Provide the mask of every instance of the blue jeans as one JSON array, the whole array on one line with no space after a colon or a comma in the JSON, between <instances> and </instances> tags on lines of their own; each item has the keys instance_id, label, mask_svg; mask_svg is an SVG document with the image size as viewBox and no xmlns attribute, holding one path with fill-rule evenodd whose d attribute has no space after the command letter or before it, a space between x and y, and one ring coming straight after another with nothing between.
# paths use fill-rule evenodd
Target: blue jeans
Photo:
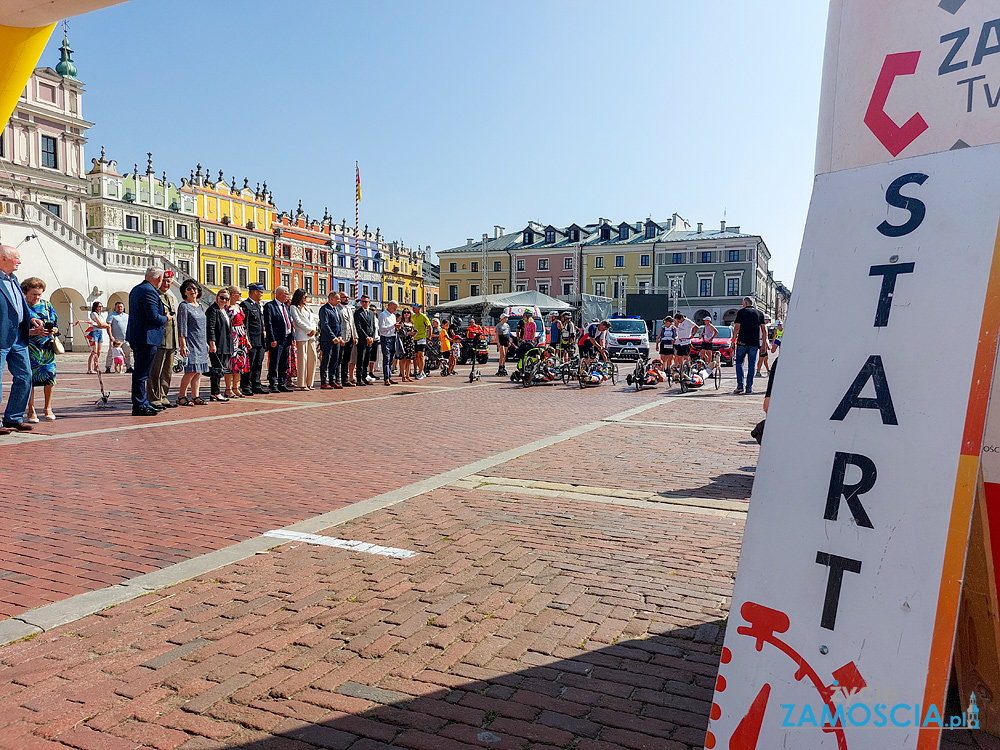
<instances>
[{"instance_id":1,"label":"blue jeans","mask_svg":"<svg viewBox=\"0 0 1000 750\"><path fill-rule=\"evenodd\" d=\"M396 336L387 337L383 335L380 340L382 359L383 375L385 381L391 378L396 351Z\"/></svg>"},{"instance_id":2,"label":"blue jeans","mask_svg":"<svg viewBox=\"0 0 1000 750\"><path fill-rule=\"evenodd\" d=\"M11 390L3 417L4 422L22 422L32 387L32 374L27 344L17 343L7 349L0 349L0 372L5 363L13 378Z\"/></svg>"},{"instance_id":3,"label":"blue jeans","mask_svg":"<svg viewBox=\"0 0 1000 750\"><path fill-rule=\"evenodd\" d=\"M743 361L745 356L748 360L748 364L749 368L746 374L746 390L751 392L756 366L756 362L760 346L737 345L736 349L735 362L737 382L737 389L743 389L744 385L744 378Z\"/></svg>"}]
</instances>

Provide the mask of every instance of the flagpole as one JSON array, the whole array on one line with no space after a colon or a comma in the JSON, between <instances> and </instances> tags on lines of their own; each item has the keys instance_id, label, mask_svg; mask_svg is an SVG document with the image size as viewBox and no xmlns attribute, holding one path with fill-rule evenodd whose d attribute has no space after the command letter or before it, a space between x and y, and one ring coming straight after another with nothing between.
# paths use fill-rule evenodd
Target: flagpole
<instances>
[{"instance_id":1,"label":"flagpole","mask_svg":"<svg viewBox=\"0 0 1000 750\"><path fill-rule=\"evenodd\" d=\"M358 163L356 160L356 198L355 205L356 209L355 230L355 275L356 299L360 300L361 295L360 276L360 238L359 215L359 205L361 196L360 173Z\"/></svg>"}]
</instances>

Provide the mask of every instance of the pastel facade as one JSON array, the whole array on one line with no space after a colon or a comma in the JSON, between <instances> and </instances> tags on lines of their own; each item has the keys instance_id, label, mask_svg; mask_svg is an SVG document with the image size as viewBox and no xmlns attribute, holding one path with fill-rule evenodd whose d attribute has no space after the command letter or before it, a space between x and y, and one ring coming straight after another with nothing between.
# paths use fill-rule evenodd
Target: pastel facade
<instances>
[{"instance_id":1,"label":"pastel facade","mask_svg":"<svg viewBox=\"0 0 1000 750\"><path fill-rule=\"evenodd\" d=\"M313 219L303 212L301 201L296 212L282 212L273 220L275 277L281 284L292 291L301 288L317 303L324 304L331 287L331 259L334 254L334 245L332 231L332 220L326 212L321 220Z\"/></svg>"},{"instance_id":2,"label":"pastel facade","mask_svg":"<svg viewBox=\"0 0 1000 750\"><path fill-rule=\"evenodd\" d=\"M196 212L199 219L199 264L197 277L199 282L214 292L233 284L245 289L249 283L262 283L265 289L264 299L272 299L275 285L273 250L274 241L273 228L274 207L265 181L263 188L251 189L246 178L240 188L233 177L228 183L220 170L218 180L212 181L199 164L196 172L182 181L182 191L191 193L196 198Z\"/></svg>"},{"instance_id":3,"label":"pastel facade","mask_svg":"<svg viewBox=\"0 0 1000 750\"><path fill-rule=\"evenodd\" d=\"M6 176L0 183L0 195L19 198L36 204L77 232L85 231L85 205L87 194L84 157L85 132L94 125L83 118L82 97L85 88L77 78L77 71L72 59L68 39L64 36L61 51L61 60L55 69L44 67L36 68L15 107L13 115L0 134L0 158L14 185L13 190Z\"/></svg>"},{"instance_id":4,"label":"pastel facade","mask_svg":"<svg viewBox=\"0 0 1000 750\"><path fill-rule=\"evenodd\" d=\"M336 284L338 291L344 291L353 300L364 294L374 301L381 301L383 292L382 285L382 258L378 233L369 232L367 225L358 238L353 227L347 227L345 218L340 225L333 225L334 254L332 258L331 283ZM357 273L360 284L360 295L355 285L355 250L357 246L361 263Z\"/></svg>"},{"instance_id":5,"label":"pastel facade","mask_svg":"<svg viewBox=\"0 0 1000 750\"><path fill-rule=\"evenodd\" d=\"M152 153L148 154L146 172L140 176L137 164L129 175L118 174L116 160L107 160L103 147L100 158L92 159L92 169L86 174L89 185L86 215L88 237L114 254L120 262L134 261L139 272L156 260L164 259L179 268L182 273L193 276L197 271L197 244L198 222L195 196L166 180L166 174L156 177L152 164Z\"/></svg>"},{"instance_id":6,"label":"pastel facade","mask_svg":"<svg viewBox=\"0 0 1000 750\"><path fill-rule=\"evenodd\" d=\"M427 259L430 255L430 245L424 249L425 257L423 265L424 302L428 306L435 306L439 304L441 300L440 295L440 266Z\"/></svg>"},{"instance_id":7,"label":"pastel facade","mask_svg":"<svg viewBox=\"0 0 1000 750\"><path fill-rule=\"evenodd\" d=\"M424 252L420 249L415 250L404 246L400 242L395 241L388 243L383 243L381 247L383 262L383 298L385 302L395 301L402 306L425 303L424 295L423 274Z\"/></svg>"}]
</instances>

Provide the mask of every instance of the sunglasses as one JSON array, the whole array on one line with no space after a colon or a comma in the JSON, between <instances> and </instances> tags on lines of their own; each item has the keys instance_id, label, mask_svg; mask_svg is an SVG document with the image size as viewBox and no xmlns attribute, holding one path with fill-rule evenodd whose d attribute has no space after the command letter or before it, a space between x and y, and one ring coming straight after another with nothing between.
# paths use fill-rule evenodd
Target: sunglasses
<instances>
[{"instance_id":1,"label":"sunglasses","mask_svg":"<svg viewBox=\"0 0 1000 750\"><path fill-rule=\"evenodd\" d=\"M227 296L217 296L217 299L224 301L227 301L231 298Z\"/></svg>"}]
</instances>

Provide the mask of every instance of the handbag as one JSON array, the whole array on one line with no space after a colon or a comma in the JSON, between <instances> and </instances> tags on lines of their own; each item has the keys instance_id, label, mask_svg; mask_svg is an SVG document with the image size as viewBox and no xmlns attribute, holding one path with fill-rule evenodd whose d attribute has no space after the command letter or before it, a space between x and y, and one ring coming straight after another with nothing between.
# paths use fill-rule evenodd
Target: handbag
<instances>
[{"instance_id":1,"label":"handbag","mask_svg":"<svg viewBox=\"0 0 1000 750\"><path fill-rule=\"evenodd\" d=\"M54 354L65 354L65 348L58 334L52 336L51 341L51 347Z\"/></svg>"}]
</instances>

